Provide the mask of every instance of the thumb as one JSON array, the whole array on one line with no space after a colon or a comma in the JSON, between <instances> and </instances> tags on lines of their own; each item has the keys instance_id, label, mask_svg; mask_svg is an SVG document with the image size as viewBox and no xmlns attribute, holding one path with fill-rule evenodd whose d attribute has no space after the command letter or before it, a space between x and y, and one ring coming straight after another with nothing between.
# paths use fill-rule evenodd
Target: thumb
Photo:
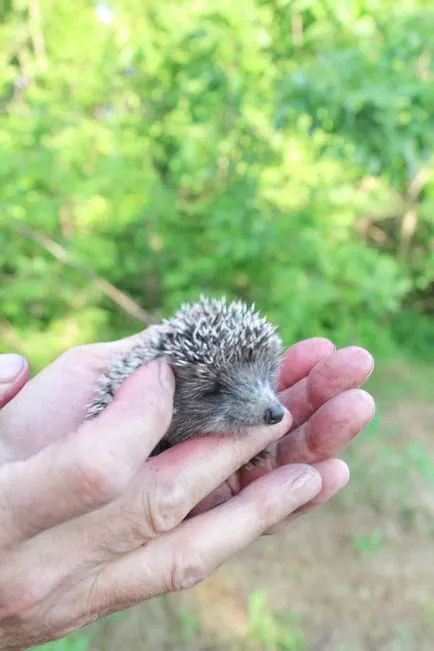
<instances>
[{"instance_id":1,"label":"thumb","mask_svg":"<svg viewBox=\"0 0 434 651\"><path fill-rule=\"evenodd\" d=\"M137 369L125 382L116 394L114 401L94 419L87 421L69 436L56 441L22 463L10 464L11 470L0 475L0 495L7 495L7 500L0 500L0 546L10 548L18 542L103 506L121 497L128 488L156 444L164 435L171 421L175 378L169 366L161 361L154 361ZM18 510L26 516L11 519ZM3 537L2 530L7 530L7 534Z\"/></svg>"},{"instance_id":2,"label":"thumb","mask_svg":"<svg viewBox=\"0 0 434 651\"><path fill-rule=\"evenodd\" d=\"M0 408L4 407L11 399L15 397L22 388L28 379L29 369L27 360L19 354L10 353L8 354L0 354Z\"/></svg>"}]
</instances>

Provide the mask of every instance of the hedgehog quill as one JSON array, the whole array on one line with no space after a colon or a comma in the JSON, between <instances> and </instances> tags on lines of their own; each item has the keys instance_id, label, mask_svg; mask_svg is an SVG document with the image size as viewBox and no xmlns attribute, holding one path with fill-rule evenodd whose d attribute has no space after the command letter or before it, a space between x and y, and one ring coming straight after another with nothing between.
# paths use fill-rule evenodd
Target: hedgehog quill
<instances>
[{"instance_id":1,"label":"hedgehog quill","mask_svg":"<svg viewBox=\"0 0 434 651\"><path fill-rule=\"evenodd\" d=\"M138 367L155 359L161 359L169 363L174 371L176 384L172 422L164 438L153 452L154 455L184 440L213 433L235 435L252 426L276 424L282 420L285 412L277 396L277 376L282 353L282 343L275 327L252 306L240 301L227 302L225 298L215 299L201 297L197 303L183 305L173 317L162 322L163 327L137 343L126 353L113 359L102 378L93 403L88 407L87 418L93 418L109 405L120 386ZM265 451L250 462L257 464L268 456Z\"/></svg>"}]
</instances>

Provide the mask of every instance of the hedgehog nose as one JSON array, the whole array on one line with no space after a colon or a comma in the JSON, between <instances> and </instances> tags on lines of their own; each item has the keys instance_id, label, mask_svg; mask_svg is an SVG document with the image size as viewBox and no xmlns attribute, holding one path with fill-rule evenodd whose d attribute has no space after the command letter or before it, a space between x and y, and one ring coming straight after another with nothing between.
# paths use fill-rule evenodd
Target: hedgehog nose
<instances>
[{"instance_id":1,"label":"hedgehog nose","mask_svg":"<svg viewBox=\"0 0 434 651\"><path fill-rule=\"evenodd\" d=\"M275 424L279 422L283 419L284 415L284 410L281 404L277 404L267 408L264 413L264 420L265 424L271 425Z\"/></svg>"}]
</instances>

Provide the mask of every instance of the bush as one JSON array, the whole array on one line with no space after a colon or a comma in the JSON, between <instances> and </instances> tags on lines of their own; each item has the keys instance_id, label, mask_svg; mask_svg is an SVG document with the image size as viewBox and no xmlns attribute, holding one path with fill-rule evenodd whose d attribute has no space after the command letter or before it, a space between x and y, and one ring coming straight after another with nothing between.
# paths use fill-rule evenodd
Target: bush
<instances>
[{"instance_id":1,"label":"bush","mask_svg":"<svg viewBox=\"0 0 434 651\"><path fill-rule=\"evenodd\" d=\"M312 0L253 0L209 2L114 0L109 4L89 1L10 0L2 6L0 29L1 272L2 347L23 349L38 367L64 348L77 342L124 335L202 292L240 296L255 301L281 325L286 341L317 334L331 335L340 343L361 343L383 349L407 327L399 317L404 307L416 329L422 312L424 339L432 307L434 269L433 78L434 12L425 1L335 3Z\"/></svg>"}]
</instances>

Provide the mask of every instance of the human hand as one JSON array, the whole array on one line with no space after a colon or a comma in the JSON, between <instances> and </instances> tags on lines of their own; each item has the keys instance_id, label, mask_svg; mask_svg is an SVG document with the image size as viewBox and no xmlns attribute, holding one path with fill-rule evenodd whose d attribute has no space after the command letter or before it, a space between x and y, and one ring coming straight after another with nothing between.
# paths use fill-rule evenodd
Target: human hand
<instances>
[{"instance_id":1,"label":"human hand","mask_svg":"<svg viewBox=\"0 0 434 651\"><path fill-rule=\"evenodd\" d=\"M282 368L280 385L282 401L293 415L293 424L288 433L274 449L271 464L249 471L243 470L237 473L197 506L196 511L207 509L227 499L254 479L272 468L282 464L314 461L320 464L323 480L323 489L314 504L325 502L348 482L348 469L343 462L334 459L363 428L373 416L374 406L372 398L359 388L372 372L373 360L367 351L357 347L350 347L336 351L330 341L319 337L298 342L286 352ZM14 411L8 407L0 413L0 460L24 458L65 435L83 422L86 404L91 401L96 381L111 356L131 346L135 336L116 342L82 346L68 351L30 382L14 401ZM211 437L208 441L200 440L199 454L207 454L206 446L212 446L216 437ZM194 441L182 443L182 454L187 454L189 449L197 449Z\"/></svg>"},{"instance_id":2,"label":"human hand","mask_svg":"<svg viewBox=\"0 0 434 651\"><path fill-rule=\"evenodd\" d=\"M149 459L149 454L165 432L171 419L174 379L169 366L154 361L131 376L121 388L112 404L97 418L65 432L68 421L73 423L82 402L83 386L71 392L71 400L65 417L56 383L51 385L51 392L40 394L41 382L31 381L7 407L9 414L4 423L27 424L31 431L20 430L17 445L23 459L2 463L0 475L0 650L21 649L59 637L97 618L159 594L188 587L208 576L218 565L320 493L323 473L312 466L300 464L285 465L252 482L233 498L210 511L186 518L195 506L268 443L279 439L290 425L289 414L279 425L252 429L250 435L233 440L224 436L199 439ZM49 407L63 434L54 437L54 428L44 440L45 412ZM70 365L69 382L80 377L79 365ZM92 369L98 365L87 356L81 358ZM30 442L40 449L28 455ZM52 365L51 378L62 377ZM26 404L31 414L20 412ZM65 393L64 407L69 405Z\"/></svg>"}]
</instances>

